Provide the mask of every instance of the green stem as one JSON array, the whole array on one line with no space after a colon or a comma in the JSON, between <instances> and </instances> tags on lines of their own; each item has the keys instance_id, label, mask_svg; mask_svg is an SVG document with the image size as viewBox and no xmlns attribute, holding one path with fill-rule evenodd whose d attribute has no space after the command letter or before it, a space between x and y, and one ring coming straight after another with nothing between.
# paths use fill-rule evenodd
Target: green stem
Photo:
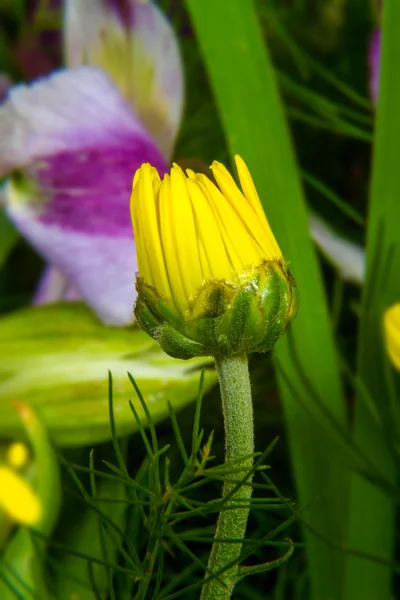
<instances>
[{"instance_id":1,"label":"green stem","mask_svg":"<svg viewBox=\"0 0 400 600\"><path fill-rule=\"evenodd\" d=\"M231 463L236 460L235 467L241 466L241 472L232 473L228 475L223 487L223 498L232 492L238 482L243 480L245 473L251 469L253 461L251 457L239 462L240 458L254 454L253 412L247 355L242 355L225 358L219 357L215 359L221 393L224 418L226 443L225 463ZM249 511L248 507L222 511L219 516L214 541L209 559L207 577L215 573L218 578L212 578L205 582L202 589L201 600L221 599L228 600L238 579L238 563L220 572L226 565L239 558L242 547L242 542L222 543L216 540L233 539L244 539ZM248 506L252 494L251 477L247 477L247 484L242 486L231 496L226 505L242 503Z\"/></svg>"}]
</instances>

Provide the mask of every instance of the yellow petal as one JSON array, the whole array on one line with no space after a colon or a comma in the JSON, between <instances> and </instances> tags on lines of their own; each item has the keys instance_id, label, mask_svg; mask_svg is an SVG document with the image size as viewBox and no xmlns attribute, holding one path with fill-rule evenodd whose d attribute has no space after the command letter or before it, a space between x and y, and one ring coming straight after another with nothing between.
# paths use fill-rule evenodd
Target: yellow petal
<instances>
[{"instance_id":1,"label":"yellow petal","mask_svg":"<svg viewBox=\"0 0 400 600\"><path fill-rule=\"evenodd\" d=\"M141 226L140 215L140 209L139 204L140 200L139 195L139 182L145 171L151 168L148 163L144 163L135 173L133 181L132 190L130 201L130 208L132 224L135 242L138 265L139 270L142 277L146 278L147 283L151 285L153 283L147 278L151 277L148 272L147 258L144 245L144 238Z\"/></svg>"},{"instance_id":2,"label":"yellow petal","mask_svg":"<svg viewBox=\"0 0 400 600\"><path fill-rule=\"evenodd\" d=\"M386 310L384 317L384 326L387 352L396 369L400 371L400 303L397 303Z\"/></svg>"},{"instance_id":3,"label":"yellow petal","mask_svg":"<svg viewBox=\"0 0 400 600\"><path fill-rule=\"evenodd\" d=\"M207 199L201 190L196 180L188 180L187 184L195 216L196 232L199 242L199 251L203 280L207 281L213 278L218 279L230 278L232 267L221 235L221 231L214 214Z\"/></svg>"},{"instance_id":4,"label":"yellow petal","mask_svg":"<svg viewBox=\"0 0 400 600\"><path fill-rule=\"evenodd\" d=\"M143 166L144 165L138 169L137 169L134 175L133 181L132 184L132 192L135 187L137 183L140 176L141 170L141 169Z\"/></svg>"},{"instance_id":5,"label":"yellow petal","mask_svg":"<svg viewBox=\"0 0 400 600\"><path fill-rule=\"evenodd\" d=\"M197 292L203 281L201 269L196 230L192 205L187 186L187 179L180 167L174 165L171 170L170 187L169 210L171 211L174 234L174 244L176 249L176 253L173 259L177 263L180 273L186 298L186 304ZM166 256L168 263L171 258Z\"/></svg>"},{"instance_id":6,"label":"yellow petal","mask_svg":"<svg viewBox=\"0 0 400 600\"><path fill-rule=\"evenodd\" d=\"M138 254L138 264L140 273L146 281L155 287L160 295L164 298L168 298L171 294L160 237L158 206L158 199L160 184L160 180L156 171L153 167L142 169L141 175L135 188L137 196L137 206L140 235L140 257ZM143 271L143 263L145 263L145 267Z\"/></svg>"},{"instance_id":7,"label":"yellow petal","mask_svg":"<svg viewBox=\"0 0 400 600\"><path fill-rule=\"evenodd\" d=\"M17 468L21 468L25 466L29 458L29 453L28 449L26 445L20 442L15 442L8 447L7 454L7 461L12 467Z\"/></svg>"},{"instance_id":8,"label":"yellow petal","mask_svg":"<svg viewBox=\"0 0 400 600\"><path fill-rule=\"evenodd\" d=\"M34 525L40 520L42 511L40 503L38 498L32 489L25 480L9 468L5 466L0 466L0 507L15 521L21 524L30 525Z\"/></svg>"},{"instance_id":9,"label":"yellow petal","mask_svg":"<svg viewBox=\"0 0 400 600\"><path fill-rule=\"evenodd\" d=\"M239 177L240 182L244 196L260 219L262 221L266 219L266 217L262 206L255 186L252 178L248 168L245 162L239 155L235 155L235 161Z\"/></svg>"},{"instance_id":10,"label":"yellow petal","mask_svg":"<svg viewBox=\"0 0 400 600\"><path fill-rule=\"evenodd\" d=\"M159 190L161 182L161 179L157 170L153 166L152 168L152 177L153 189L155 197L157 197Z\"/></svg>"},{"instance_id":11,"label":"yellow petal","mask_svg":"<svg viewBox=\"0 0 400 600\"><path fill-rule=\"evenodd\" d=\"M254 210L251 203L249 203L240 191L233 178L227 170L221 163L214 161L211 168L222 193L230 203L240 218L248 233L262 250L266 259L281 258L281 253L274 237L264 215L262 220Z\"/></svg>"},{"instance_id":12,"label":"yellow petal","mask_svg":"<svg viewBox=\"0 0 400 600\"><path fill-rule=\"evenodd\" d=\"M184 289L180 271L177 260L177 252L175 234L175 229L176 225L174 222L175 216L171 210L172 202L172 198L170 176L166 174L162 182L159 193L159 211L160 227L161 243L165 260L166 269L171 292L171 297L182 312L185 312L188 302Z\"/></svg>"},{"instance_id":13,"label":"yellow petal","mask_svg":"<svg viewBox=\"0 0 400 600\"><path fill-rule=\"evenodd\" d=\"M144 224L143 214L146 209L146 203L155 203L152 181L152 168L147 162L138 169L139 174L136 180L131 197L131 211L137 255L138 267L140 274L149 285L154 286L154 281L150 262L151 252L149 258L148 245L144 228Z\"/></svg>"},{"instance_id":14,"label":"yellow petal","mask_svg":"<svg viewBox=\"0 0 400 600\"><path fill-rule=\"evenodd\" d=\"M259 264L262 262L264 255L260 247L255 243L253 239L248 233L247 229L238 215L229 202L218 189L205 175L199 174L197 178L198 183L206 197L213 212L221 234L232 267L232 271L239 271L245 267L252 264Z\"/></svg>"},{"instance_id":15,"label":"yellow petal","mask_svg":"<svg viewBox=\"0 0 400 600\"><path fill-rule=\"evenodd\" d=\"M266 252L271 256L281 258L282 254L278 244L272 231L261 203L255 186L249 170L245 162L239 155L235 155L235 161L237 168L240 181L244 195L253 208L255 212L258 216L265 230L265 244Z\"/></svg>"},{"instance_id":16,"label":"yellow petal","mask_svg":"<svg viewBox=\"0 0 400 600\"><path fill-rule=\"evenodd\" d=\"M221 192L228 201L242 222L249 234L256 242L262 246L262 239L264 236L264 231L259 218L255 215L254 211L237 186L232 176L228 171L225 166L215 160L211 166L211 169Z\"/></svg>"}]
</instances>

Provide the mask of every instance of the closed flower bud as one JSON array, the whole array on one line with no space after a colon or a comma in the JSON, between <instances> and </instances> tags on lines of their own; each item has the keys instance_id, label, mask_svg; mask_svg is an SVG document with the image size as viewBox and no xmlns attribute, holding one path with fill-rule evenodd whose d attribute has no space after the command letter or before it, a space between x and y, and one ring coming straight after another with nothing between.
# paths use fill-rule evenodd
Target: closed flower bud
<instances>
[{"instance_id":1,"label":"closed flower bud","mask_svg":"<svg viewBox=\"0 0 400 600\"><path fill-rule=\"evenodd\" d=\"M135 314L140 326L160 344L164 351L174 357L183 358L206 355L221 356L267 351L272 347L296 316L299 298L296 285L268 223L247 166L240 157L235 156L242 191L238 188L232 177L222 164L214 162L211 168L217 184L213 184L205 175L187 171L187 175L175 164L161 181L156 169L144 163L135 174L131 199L131 212L136 243L139 274L136 285L138 293L135 309Z\"/></svg>"}]
</instances>

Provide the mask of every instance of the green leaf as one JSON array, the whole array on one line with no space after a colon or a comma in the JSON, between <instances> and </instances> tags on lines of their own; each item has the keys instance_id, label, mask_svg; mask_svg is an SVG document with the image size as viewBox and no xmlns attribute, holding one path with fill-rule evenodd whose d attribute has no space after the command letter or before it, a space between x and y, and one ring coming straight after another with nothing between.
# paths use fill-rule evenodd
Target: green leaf
<instances>
[{"instance_id":1,"label":"green leaf","mask_svg":"<svg viewBox=\"0 0 400 600\"><path fill-rule=\"evenodd\" d=\"M391 304L400 300L400 236L399 232L400 214L400 171L399 167L400 145L400 115L398 104L400 89L400 72L397 66L400 59L400 39L399 35L400 3L395 0L388 0L383 3L379 97L376 123L373 166L367 236L367 272L360 323L359 349L358 354L359 374L369 393L374 399L385 426L381 429L360 397L356 401L354 440L376 465L384 477L395 485L398 479L397 470L388 443L390 431L395 420L390 413L390 388L385 377L385 349L382 338L382 325L383 311ZM350 525L348 546L378 556L388 561L392 559L396 527L394 502L375 486L355 474L351 480ZM362 559L349 556L347 560L345 600L357 597L369 600L393 598L391 567L373 564Z\"/></svg>"},{"instance_id":2,"label":"green leaf","mask_svg":"<svg viewBox=\"0 0 400 600\"><path fill-rule=\"evenodd\" d=\"M238 152L248 163L270 223L299 287L301 301L299 314L291 329L295 352L315 391L338 421L345 425L345 409L339 378L337 360L321 278L313 246L309 236L306 207L284 116L270 59L266 50L252 1L235 0L225 3L208 0L187 0L187 5L200 43L231 153ZM343 543L346 518L346 479L340 464L341 457L334 443L327 439L322 427L315 423L297 403L281 377L280 386L290 443L300 505L304 509L304 517L313 528L339 543ZM314 598L341 598L342 554L305 531ZM316 411L311 395L304 388L293 360L293 353L287 336L277 343L275 352L287 375L314 412Z\"/></svg>"},{"instance_id":3,"label":"green leaf","mask_svg":"<svg viewBox=\"0 0 400 600\"><path fill-rule=\"evenodd\" d=\"M128 402L131 397L141 418L145 417L137 398L132 397L132 388L127 375L128 370L136 378L155 423L168 416L168 399L177 410L196 398L201 366L213 366L210 359L202 358L185 361L173 359L162 352L157 344L136 326L126 329L107 327L101 324L85 306L77 303L65 303L29 308L0 319L0 436L9 437L21 435L21 426L10 402L16 399L22 400L38 410L54 442L61 446L76 446L96 443L111 439L107 388L108 370L112 371L114 382L114 410L117 435L126 435L137 429ZM206 369L206 388L217 382L214 370Z\"/></svg>"}]
</instances>

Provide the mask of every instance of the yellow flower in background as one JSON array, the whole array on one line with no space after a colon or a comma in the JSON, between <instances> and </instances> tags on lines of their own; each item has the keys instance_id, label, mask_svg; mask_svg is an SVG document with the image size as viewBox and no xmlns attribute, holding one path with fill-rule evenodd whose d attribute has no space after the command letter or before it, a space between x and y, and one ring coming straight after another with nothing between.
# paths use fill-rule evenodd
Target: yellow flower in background
<instances>
[{"instance_id":1,"label":"yellow flower in background","mask_svg":"<svg viewBox=\"0 0 400 600\"><path fill-rule=\"evenodd\" d=\"M144 163L135 174L131 199L131 213L136 244L139 275L137 282L138 297L135 312L139 323L169 354L183 358L199 355L225 355L269 350L297 314L298 296L296 286L269 225L247 166L240 156L235 157L242 191L222 164L215 161L211 167L217 186L203 174L196 174L189 169L185 174L177 164L161 180L155 168Z\"/></svg>"},{"instance_id":2,"label":"yellow flower in background","mask_svg":"<svg viewBox=\"0 0 400 600\"><path fill-rule=\"evenodd\" d=\"M22 467L26 462L28 455L28 450L23 444L15 443L9 447L7 455L10 464L6 464L0 465L0 510L4 510L11 519L20 524L32 526L40 521L42 514L41 504L38 497L29 484L24 478L15 471L13 467Z\"/></svg>"},{"instance_id":3,"label":"yellow flower in background","mask_svg":"<svg viewBox=\"0 0 400 600\"><path fill-rule=\"evenodd\" d=\"M390 358L397 370L400 370L400 303L397 303L386 310L384 317L384 327L387 351Z\"/></svg>"},{"instance_id":4,"label":"yellow flower in background","mask_svg":"<svg viewBox=\"0 0 400 600\"><path fill-rule=\"evenodd\" d=\"M27 463L29 458L29 453L28 449L24 443L18 442L14 442L8 447L7 454L7 462L13 467L17 469L24 467Z\"/></svg>"}]
</instances>

